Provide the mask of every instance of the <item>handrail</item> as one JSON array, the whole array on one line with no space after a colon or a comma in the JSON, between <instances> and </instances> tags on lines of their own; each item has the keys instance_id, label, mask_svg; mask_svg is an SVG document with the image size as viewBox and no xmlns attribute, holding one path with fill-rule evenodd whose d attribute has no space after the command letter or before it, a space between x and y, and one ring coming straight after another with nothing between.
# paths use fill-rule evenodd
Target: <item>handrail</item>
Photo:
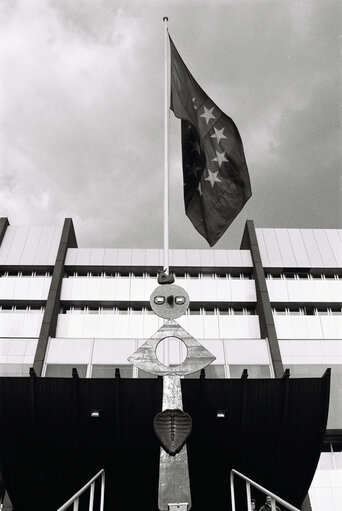
<instances>
[{"instance_id":1,"label":"handrail","mask_svg":"<svg viewBox=\"0 0 342 511\"><path fill-rule=\"evenodd\" d=\"M276 511L276 502L280 504L290 511L300 511L299 509L292 505L257 483L252 480L246 476L234 469L232 469L230 473L231 500L232 506L232 511L236 511L235 504L234 479L234 474L240 477L246 481L247 505L248 511L252 511L251 506L251 500L250 485L263 492L271 497L271 510Z\"/></svg>"},{"instance_id":2,"label":"handrail","mask_svg":"<svg viewBox=\"0 0 342 511\"><path fill-rule=\"evenodd\" d=\"M105 479L105 473L104 469L102 469L89 481L76 493L66 502L62 506L57 509L57 511L65 511L73 503L73 511L78 511L79 498L90 486L89 511L93 511L94 496L95 488L95 482L101 475L101 486L100 507L100 511L104 511L104 501Z\"/></svg>"}]
</instances>

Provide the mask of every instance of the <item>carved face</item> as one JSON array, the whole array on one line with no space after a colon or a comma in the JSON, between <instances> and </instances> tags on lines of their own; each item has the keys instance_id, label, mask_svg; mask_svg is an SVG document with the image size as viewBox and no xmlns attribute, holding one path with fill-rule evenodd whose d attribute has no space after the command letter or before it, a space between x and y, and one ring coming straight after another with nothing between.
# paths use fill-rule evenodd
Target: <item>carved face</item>
<instances>
[{"instance_id":1,"label":"carved face","mask_svg":"<svg viewBox=\"0 0 342 511\"><path fill-rule=\"evenodd\" d=\"M153 311L160 317L167 319L175 319L183 315L189 307L189 297L186 291L182 287L172 284L165 284L157 287L153 292L150 298L150 303Z\"/></svg>"}]
</instances>

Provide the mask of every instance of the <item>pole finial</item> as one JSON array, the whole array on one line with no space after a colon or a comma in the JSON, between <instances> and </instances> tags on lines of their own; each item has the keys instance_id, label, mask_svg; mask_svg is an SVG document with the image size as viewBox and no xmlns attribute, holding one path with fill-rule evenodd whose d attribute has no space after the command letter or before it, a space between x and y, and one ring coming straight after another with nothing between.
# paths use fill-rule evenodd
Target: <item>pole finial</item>
<instances>
[{"instance_id":1,"label":"pole finial","mask_svg":"<svg viewBox=\"0 0 342 511\"><path fill-rule=\"evenodd\" d=\"M166 17L163 17L163 21L166 22L164 21L168 21L168 17L164 16Z\"/></svg>"}]
</instances>

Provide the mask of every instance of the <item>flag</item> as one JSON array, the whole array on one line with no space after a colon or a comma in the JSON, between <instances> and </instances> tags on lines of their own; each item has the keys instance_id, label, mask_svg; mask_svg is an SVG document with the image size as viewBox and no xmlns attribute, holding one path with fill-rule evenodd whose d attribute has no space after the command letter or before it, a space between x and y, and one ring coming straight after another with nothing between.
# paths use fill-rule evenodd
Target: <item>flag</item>
<instances>
[{"instance_id":1,"label":"flag","mask_svg":"<svg viewBox=\"0 0 342 511\"><path fill-rule=\"evenodd\" d=\"M233 120L220 110L197 83L185 65L170 38L171 62L171 102L170 107L177 118L181 119L182 149L185 209L187 215L197 230L208 242L211 247L218 241L251 196L251 186L241 138Z\"/></svg>"}]
</instances>

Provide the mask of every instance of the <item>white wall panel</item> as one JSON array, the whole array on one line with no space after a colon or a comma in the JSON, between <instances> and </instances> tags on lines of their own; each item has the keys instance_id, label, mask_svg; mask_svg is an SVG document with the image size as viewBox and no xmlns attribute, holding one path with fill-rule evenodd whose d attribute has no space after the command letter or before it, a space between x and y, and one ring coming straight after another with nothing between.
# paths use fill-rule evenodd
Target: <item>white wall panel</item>
<instances>
[{"instance_id":1,"label":"white wall panel","mask_svg":"<svg viewBox=\"0 0 342 511\"><path fill-rule=\"evenodd\" d=\"M163 265L162 260L162 251L159 249L146 249L146 266L161 266Z\"/></svg>"},{"instance_id":2,"label":"white wall panel","mask_svg":"<svg viewBox=\"0 0 342 511\"><path fill-rule=\"evenodd\" d=\"M63 314L59 314L57 323L56 336L59 337L78 337L83 334L83 326L85 314L69 314L65 315Z\"/></svg>"},{"instance_id":3,"label":"white wall panel","mask_svg":"<svg viewBox=\"0 0 342 511\"><path fill-rule=\"evenodd\" d=\"M148 301L151 295L147 295L146 292L145 279L141 278L132 278L130 284L130 300L135 301Z\"/></svg>"},{"instance_id":4,"label":"white wall panel","mask_svg":"<svg viewBox=\"0 0 342 511\"><path fill-rule=\"evenodd\" d=\"M234 330L234 334L236 338L249 338L250 334L249 331L248 322L246 319L249 317L247 316L234 315L233 318Z\"/></svg>"},{"instance_id":5,"label":"white wall panel","mask_svg":"<svg viewBox=\"0 0 342 511\"><path fill-rule=\"evenodd\" d=\"M300 230L296 229L288 229L288 232L293 249L298 267L306 268L310 267L310 262Z\"/></svg>"},{"instance_id":6,"label":"white wall panel","mask_svg":"<svg viewBox=\"0 0 342 511\"><path fill-rule=\"evenodd\" d=\"M133 354L136 349L136 345L135 340L124 339L95 339L94 343L92 363L95 364L127 364L127 358Z\"/></svg>"},{"instance_id":7,"label":"white wall panel","mask_svg":"<svg viewBox=\"0 0 342 511\"><path fill-rule=\"evenodd\" d=\"M200 267L201 262L200 257L200 250L194 249L186 249L186 262L187 262L186 266L191 268L192 267Z\"/></svg>"},{"instance_id":8,"label":"white wall panel","mask_svg":"<svg viewBox=\"0 0 342 511\"><path fill-rule=\"evenodd\" d=\"M249 340L243 339L230 339L224 341L227 364L231 364L266 365L270 365L269 357L265 339L253 339Z\"/></svg>"},{"instance_id":9,"label":"white wall panel","mask_svg":"<svg viewBox=\"0 0 342 511\"><path fill-rule=\"evenodd\" d=\"M294 338L294 334L292 328L292 321L290 316L279 316L275 315L273 316L276 330L278 339L292 339Z\"/></svg>"},{"instance_id":10,"label":"white wall panel","mask_svg":"<svg viewBox=\"0 0 342 511\"><path fill-rule=\"evenodd\" d=\"M216 279L216 296L218 301L231 301L232 298L230 280L217 278L219 279Z\"/></svg>"},{"instance_id":11,"label":"white wall panel","mask_svg":"<svg viewBox=\"0 0 342 511\"><path fill-rule=\"evenodd\" d=\"M129 317L128 332L128 337L131 338L142 338L143 336L143 327L144 317L141 315L130 315Z\"/></svg>"},{"instance_id":12,"label":"white wall panel","mask_svg":"<svg viewBox=\"0 0 342 511\"><path fill-rule=\"evenodd\" d=\"M260 329L258 316L248 316L226 315L220 315L219 318L219 334L220 338L260 338Z\"/></svg>"},{"instance_id":13,"label":"white wall panel","mask_svg":"<svg viewBox=\"0 0 342 511\"><path fill-rule=\"evenodd\" d=\"M42 227L30 227L28 233L27 238L22 251L20 258L20 265L32 265L34 261L42 231Z\"/></svg>"},{"instance_id":14,"label":"white wall panel","mask_svg":"<svg viewBox=\"0 0 342 511\"><path fill-rule=\"evenodd\" d=\"M269 261L273 267L283 267L283 262L280 251L277 239L275 232L275 229L263 229L263 236Z\"/></svg>"},{"instance_id":15,"label":"white wall panel","mask_svg":"<svg viewBox=\"0 0 342 511\"><path fill-rule=\"evenodd\" d=\"M1 277L0 280L0 295L1 299L9 299L9 300L13 299L14 292L15 286L15 282L16 278L14 277Z\"/></svg>"},{"instance_id":16,"label":"white wall panel","mask_svg":"<svg viewBox=\"0 0 342 511\"><path fill-rule=\"evenodd\" d=\"M234 267L242 267L243 264L242 259L241 251L239 250L229 250L227 254L228 256L228 265Z\"/></svg>"},{"instance_id":17,"label":"white wall panel","mask_svg":"<svg viewBox=\"0 0 342 511\"><path fill-rule=\"evenodd\" d=\"M45 362L48 364L89 364L93 345L93 339L75 338L71 339L55 338L50 339L47 355Z\"/></svg>"},{"instance_id":18,"label":"white wall panel","mask_svg":"<svg viewBox=\"0 0 342 511\"><path fill-rule=\"evenodd\" d=\"M204 331L203 316L199 315L200 316L190 316L192 315L188 316L188 328L186 329L193 337L197 339L204 338Z\"/></svg>"},{"instance_id":19,"label":"white wall panel","mask_svg":"<svg viewBox=\"0 0 342 511\"><path fill-rule=\"evenodd\" d=\"M143 330L142 335L137 336L139 337L148 338L152 336L160 327L162 324L162 319L157 317L156 315L149 314L144 316L143 326Z\"/></svg>"},{"instance_id":20,"label":"white wall panel","mask_svg":"<svg viewBox=\"0 0 342 511\"><path fill-rule=\"evenodd\" d=\"M296 267L296 261L291 242L288 233L287 229L275 229L274 231L275 233L284 267Z\"/></svg>"},{"instance_id":21,"label":"white wall panel","mask_svg":"<svg viewBox=\"0 0 342 511\"><path fill-rule=\"evenodd\" d=\"M341 321L342 317L334 316L320 316L320 318L323 334L323 339L335 339L342 338L342 325Z\"/></svg>"},{"instance_id":22,"label":"white wall panel","mask_svg":"<svg viewBox=\"0 0 342 511\"><path fill-rule=\"evenodd\" d=\"M48 293L51 281L51 277L2 277L0 280L0 299L5 300L27 300L28 302L31 300L47 300Z\"/></svg>"},{"instance_id":23,"label":"white wall panel","mask_svg":"<svg viewBox=\"0 0 342 511\"><path fill-rule=\"evenodd\" d=\"M38 337L40 332L43 314L41 313L30 314L28 313L16 313L18 314L10 313L0 313L0 337Z\"/></svg>"},{"instance_id":24,"label":"white wall panel","mask_svg":"<svg viewBox=\"0 0 342 511\"><path fill-rule=\"evenodd\" d=\"M7 255L6 264L18 265L19 264L28 235L29 231L29 227L25 226L17 226L14 237ZM10 229L10 225L7 229Z\"/></svg>"},{"instance_id":25,"label":"white wall panel","mask_svg":"<svg viewBox=\"0 0 342 511\"><path fill-rule=\"evenodd\" d=\"M323 260L319 251L315 237L312 229L302 229L300 230L310 262L311 267L323 267L324 265Z\"/></svg>"},{"instance_id":26,"label":"white wall panel","mask_svg":"<svg viewBox=\"0 0 342 511\"><path fill-rule=\"evenodd\" d=\"M132 249L118 249L118 265L121 266L131 266L132 262Z\"/></svg>"},{"instance_id":27,"label":"white wall panel","mask_svg":"<svg viewBox=\"0 0 342 511\"><path fill-rule=\"evenodd\" d=\"M81 249L77 249L76 261L76 265L78 266L85 265L89 265L91 250L90 248L79 248Z\"/></svg>"},{"instance_id":28,"label":"white wall panel","mask_svg":"<svg viewBox=\"0 0 342 511\"><path fill-rule=\"evenodd\" d=\"M308 338L311 339L323 339L323 333L320 318L319 316L305 316L307 332L308 332Z\"/></svg>"},{"instance_id":29,"label":"white wall panel","mask_svg":"<svg viewBox=\"0 0 342 511\"><path fill-rule=\"evenodd\" d=\"M211 278L204 278L200 280L201 284L201 296L203 301L217 301L217 289L216 280Z\"/></svg>"},{"instance_id":30,"label":"white wall panel","mask_svg":"<svg viewBox=\"0 0 342 511\"><path fill-rule=\"evenodd\" d=\"M130 299L130 278L126 278L122 277L124 278L118 278L114 280L113 278L113 282L115 286L116 284L116 294L117 300L126 300Z\"/></svg>"},{"instance_id":31,"label":"white wall panel","mask_svg":"<svg viewBox=\"0 0 342 511\"><path fill-rule=\"evenodd\" d=\"M170 266L181 266L186 267L187 265L187 252L185 249L181 249L175 250L177 249L173 249L171 250L170 251Z\"/></svg>"},{"instance_id":32,"label":"white wall panel","mask_svg":"<svg viewBox=\"0 0 342 511\"><path fill-rule=\"evenodd\" d=\"M247 321L249 333L249 338L252 338L257 339L261 337L260 328L259 317L256 315L250 315L252 316L247 316Z\"/></svg>"},{"instance_id":33,"label":"white wall panel","mask_svg":"<svg viewBox=\"0 0 342 511\"><path fill-rule=\"evenodd\" d=\"M241 253L242 261L244 267L253 267L252 257L251 254L250 250L241 250L240 253Z\"/></svg>"},{"instance_id":34,"label":"white wall panel","mask_svg":"<svg viewBox=\"0 0 342 511\"><path fill-rule=\"evenodd\" d=\"M113 315L111 314L101 314L99 318L98 327L96 333L96 337L111 338L115 337L114 336L114 324Z\"/></svg>"},{"instance_id":35,"label":"white wall panel","mask_svg":"<svg viewBox=\"0 0 342 511\"><path fill-rule=\"evenodd\" d=\"M341 267L342 265L342 241L340 236L341 230L338 230L328 229L325 231L335 258L339 267Z\"/></svg>"},{"instance_id":36,"label":"white wall panel","mask_svg":"<svg viewBox=\"0 0 342 511\"><path fill-rule=\"evenodd\" d=\"M335 268L338 266L337 261L335 257L329 242L326 232L326 230L322 229L313 229L313 233L320 253L322 258L324 267L331 267Z\"/></svg>"},{"instance_id":37,"label":"white wall panel","mask_svg":"<svg viewBox=\"0 0 342 511\"><path fill-rule=\"evenodd\" d=\"M68 248L67 251L66 255L65 264L67 266L75 266L76 264L78 248Z\"/></svg>"},{"instance_id":38,"label":"white wall panel","mask_svg":"<svg viewBox=\"0 0 342 511\"><path fill-rule=\"evenodd\" d=\"M8 226L5 232L5 235L2 242L0 246L0 264L6 264L8 254L15 236L16 231L16 227Z\"/></svg>"},{"instance_id":39,"label":"white wall panel","mask_svg":"<svg viewBox=\"0 0 342 511\"><path fill-rule=\"evenodd\" d=\"M204 328L204 338L219 338L219 325L218 316L214 315L206 315L203 322Z\"/></svg>"},{"instance_id":40,"label":"white wall panel","mask_svg":"<svg viewBox=\"0 0 342 511\"><path fill-rule=\"evenodd\" d=\"M256 229L256 233L260 254L261 260L264 267L267 268L272 266L269 260L265 242L263 234L263 229Z\"/></svg>"},{"instance_id":41,"label":"white wall panel","mask_svg":"<svg viewBox=\"0 0 342 511\"><path fill-rule=\"evenodd\" d=\"M300 339L292 340L280 340L279 343L281 353L284 365L288 364L301 365L303 364L308 366L308 373L310 375L310 366L319 366L323 365L336 367L339 363L342 367L342 340L314 340ZM312 375L315 371L311 371Z\"/></svg>"},{"instance_id":42,"label":"white wall panel","mask_svg":"<svg viewBox=\"0 0 342 511\"><path fill-rule=\"evenodd\" d=\"M146 253L145 249L132 249L132 257L131 262L132 266L145 266L146 264Z\"/></svg>"},{"instance_id":43,"label":"white wall panel","mask_svg":"<svg viewBox=\"0 0 342 511\"><path fill-rule=\"evenodd\" d=\"M101 316L98 314L84 314L83 317L84 317L83 324L83 330L81 336L82 337L94 337L98 336L100 328L100 324Z\"/></svg>"},{"instance_id":44,"label":"white wall panel","mask_svg":"<svg viewBox=\"0 0 342 511\"><path fill-rule=\"evenodd\" d=\"M101 266L105 265L104 264L104 255L105 249L101 248L92 248L90 251L89 264L92 266L96 265Z\"/></svg>"},{"instance_id":45,"label":"white wall panel","mask_svg":"<svg viewBox=\"0 0 342 511\"><path fill-rule=\"evenodd\" d=\"M274 315L274 319L277 332L278 339L299 339L306 337L309 339L342 339L342 318L338 316L280 316Z\"/></svg>"},{"instance_id":46,"label":"white wall panel","mask_svg":"<svg viewBox=\"0 0 342 511\"><path fill-rule=\"evenodd\" d=\"M100 294L101 300L106 301L112 301L117 299L117 285L116 279L110 278L101 278L100 289Z\"/></svg>"},{"instance_id":47,"label":"white wall panel","mask_svg":"<svg viewBox=\"0 0 342 511\"><path fill-rule=\"evenodd\" d=\"M200 255L201 267L203 268L213 266L214 260L214 252L215 251L207 249L209 250L202 250L200 251Z\"/></svg>"},{"instance_id":48,"label":"white wall panel","mask_svg":"<svg viewBox=\"0 0 342 511\"><path fill-rule=\"evenodd\" d=\"M48 227L8 226L2 243L0 249L0 264L15 265L54 265L60 240L62 228Z\"/></svg>"},{"instance_id":49,"label":"white wall panel","mask_svg":"<svg viewBox=\"0 0 342 511\"><path fill-rule=\"evenodd\" d=\"M314 477L309 491L309 495L312 508L312 511L340 511L342 499L342 470L317 470Z\"/></svg>"},{"instance_id":50,"label":"white wall panel","mask_svg":"<svg viewBox=\"0 0 342 511\"><path fill-rule=\"evenodd\" d=\"M270 302L285 302L289 301L287 283L287 281L283 279L266 279L266 283L268 291Z\"/></svg>"},{"instance_id":51,"label":"white wall panel","mask_svg":"<svg viewBox=\"0 0 342 511\"><path fill-rule=\"evenodd\" d=\"M214 264L218 267L226 267L229 265L228 260L228 251L224 250L213 250ZM199 252L197 251L196 251L197 253Z\"/></svg>"},{"instance_id":52,"label":"white wall panel","mask_svg":"<svg viewBox=\"0 0 342 511\"><path fill-rule=\"evenodd\" d=\"M205 348L209 350L216 358L217 359L212 362L213 365L218 364L222 365L225 364L224 342L220 339L221 340L215 339L202 339L201 342Z\"/></svg>"},{"instance_id":53,"label":"white wall panel","mask_svg":"<svg viewBox=\"0 0 342 511\"><path fill-rule=\"evenodd\" d=\"M219 315L219 328L220 338L236 338L235 326L234 321L234 316L230 316L230 315L225 316L221 315L220 317Z\"/></svg>"},{"instance_id":54,"label":"white wall panel","mask_svg":"<svg viewBox=\"0 0 342 511\"><path fill-rule=\"evenodd\" d=\"M110 248L104 250L104 265L109 266L117 266L118 262L118 249Z\"/></svg>"},{"instance_id":55,"label":"white wall panel","mask_svg":"<svg viewBox=\"0 0 342 511\"><path fill-rule=\"evenodd\" d=\"M42 265L46 264L53 265L55 264L57 254L60 242L62 231L62 226L60 226L55 228L51 227L43 227L41 235L39 241L36 254L34 260L34 265Z\"/></svg>"}]
</instances>

